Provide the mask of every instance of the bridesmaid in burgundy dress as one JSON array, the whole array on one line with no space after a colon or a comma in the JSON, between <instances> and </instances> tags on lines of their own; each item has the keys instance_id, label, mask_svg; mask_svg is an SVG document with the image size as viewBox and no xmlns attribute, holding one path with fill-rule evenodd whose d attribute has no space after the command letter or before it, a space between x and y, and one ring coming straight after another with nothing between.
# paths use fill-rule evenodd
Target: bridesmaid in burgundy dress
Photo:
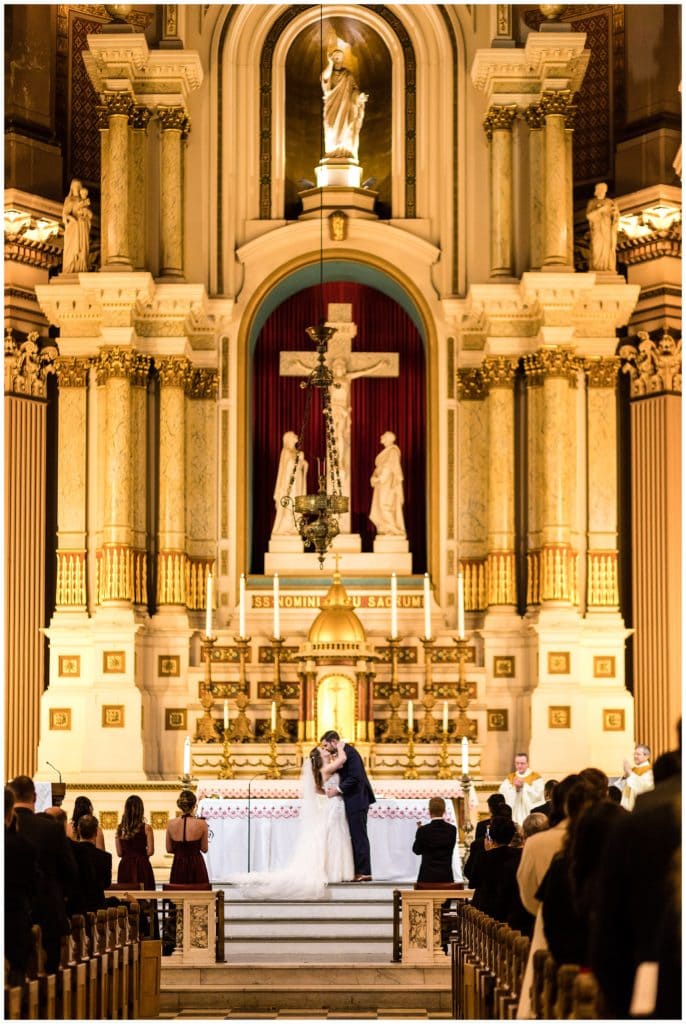
<instances>
[{"instance_id":1,"label":"bridesmaid in burgundy dress","mask_svg":"<svg viewBox=\"0 0 686 1024\"><path fill-rule=\"evenodd\" d=\"M143 802L139 796L131 795L126 801L123 816L116 833L115 844L117 855L121 858L118 868L117 882L126 884L143 883L144 890L154 890L156 887L154 875L150 862L150 858L154 852L154 836L152 828L145 822Z\"/></svg>"},{"instance_id":2,"label":"bridesmaid in burgundy dress","mask_svg":"<svg viewBox=\"0 0 686 1024\"><path fill-rule=\"evenodd\" d=\"M194 812L196 801L195 794L189 790L182 790L176 804L181 811L181 816L168 821L166 836L166 851L174 854L170 875L170 885L211 888L205 861L202 854L208 852L208 825L204 819L195 817Z\"/></svg>"}]
</instances>

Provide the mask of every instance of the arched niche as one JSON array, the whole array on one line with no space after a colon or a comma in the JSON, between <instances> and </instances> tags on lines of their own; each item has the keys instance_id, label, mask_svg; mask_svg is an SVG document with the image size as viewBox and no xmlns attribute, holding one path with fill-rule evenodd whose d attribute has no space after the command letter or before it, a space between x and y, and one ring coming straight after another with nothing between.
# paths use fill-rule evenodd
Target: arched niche
<instances>
[{"instance_id":1,"label":"arched niche","mask_svg":"<svg viewBox=\"0 0 686 1024\"><path fill-rule=\"evenodd\" d=\"M356 734L356 690L354 680L343 672L333 671L321 676L316 691L316 736L322 736L327 730L334 729L344 738L354 738Z\"/></svg>"}]
</instances>

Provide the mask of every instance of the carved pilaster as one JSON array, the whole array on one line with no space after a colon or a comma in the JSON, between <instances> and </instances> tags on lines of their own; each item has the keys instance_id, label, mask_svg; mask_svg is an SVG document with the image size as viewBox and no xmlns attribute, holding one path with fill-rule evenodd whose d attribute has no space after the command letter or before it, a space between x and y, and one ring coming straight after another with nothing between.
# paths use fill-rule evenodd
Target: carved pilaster
<instances>
[{"instance_id":1,"label":"carved pilaster","mask_svg":"<svg viewBox=\"0 0 686 1024\"><path fill-rule=\"evenodd\" d=\"M666 329L657 343L644 331L638 332L639 343L626 342L621 346L622 372L629 374L631 383L631 398L642 398L648 395L671 393L682 394L682 372L681 339L677 340Z\"/></svg>"},{"instance_id":2,"label":"carved pilaster","mask_svg":"<svg viewBox=\"0 0 686 1024\"><path fill-rule=\"evenodd\" d=\"M86 580L86 552L82 550L57 550L56 608L85 609L87 599Z\"/></svg>"},{"instance_id":3,"label":"carved pilaster","mask_svg":"<svg viewBox=\"0 0 686 1024\"><path fill-rule=\"evenodd\" d=\"M181 139L190 132L190 121L184 107L157 107L161 130L160 137L160 277L177 279L183 277L183 163L184 153Z\"/></svg>"},{"instance_id":4,"label":"carved pilaster","mask_svg":"<svg viewBox=\"0 0 686 1024\"><path fill-rule=\"evenodd\" d=\"M512 128L518 108L514 105L492 105L483 124L490 144L490 180L491 194L490 251L491 277L512 276L512 225L513 221L512 204L513 161L512 156Z\"/></svg>"},{"instance_id":5,"label":"carved pilaster","mask_svg":"<svg viewBox=\"0 0 686 1024\"><path fill-rule=\"evenodd\" d=\"M544 151L545 173L544 246L543 266L568 267L571 244L569 223L571 206L571 190L572 186L568 156L569 147L565 129L565 117L572 96L569 90L545 90L539 103L545 116L545 133Z\"/></svg>"},{"instance_id":6,"label":"carved pilaster","mask_svg":"<svg viewBox=\"0 0 686 1024\"><path fill-rule=\"evenodd\" d=\"M186 415L185 392L192 375L191 365L186 357L173 356L161 359L157 365L160 383L159 468L159 522L157 583L157 600L159 605L186 605L186 516L185 485Z\"/></svg>"},{"instance_id":7,"label":"carved pilaster","mask_svg":"<svg viewBox=\"0 0 686 1024\"><path fill-rule=\"evenodd\" d=\"M593 608L614 609L619 607L618 569L618 552L614 550L608 551L593 550L588 552L587 559L587 608Z\"/></svg>"},{"instance_id":8,"label":"carved pilaster","mask_svg":"<svg viewBox=\"0 0 686 1024\"><path fill-rule=\"evenodd\" d=\"M102 167L106 180L107 211L106 226L107 234L106 238L107 266L131 268L129 244L129 164L130 156L129 133L129 119L134 109L134 101L127 92L104 93L102 100L108 116L107 165Z\"/></svg>"},{"instance_id":9,"label":"carved pilaster","mask_svg":"<svg viewBox=\"0 0 686 1024\"><path fill-rule=\"evenodd\" d=\"M129 233L131 262L134 270L139 271L144 269L146 264L146 245L147 223L146 198L147 192L147 128L153 113L146 106L138 104L131 111L130 124L129 199Z\"/></svg>"},{"instance_id":10,"label":"carved pilaster","mask_svg":"<svg viewBox=\"0 0 686 1024\"><path fill-rule=\"evenodd\" d=\"M487 402L489 447L488 466L487 536L488 552L486 568L487 605L513 605L516 601L514 545L514 447L512 443L514 432L514 397L513 384L517 362L509 357L486 357L481 367L484 384L488 392Z\"/></svg>"}]
</instances>

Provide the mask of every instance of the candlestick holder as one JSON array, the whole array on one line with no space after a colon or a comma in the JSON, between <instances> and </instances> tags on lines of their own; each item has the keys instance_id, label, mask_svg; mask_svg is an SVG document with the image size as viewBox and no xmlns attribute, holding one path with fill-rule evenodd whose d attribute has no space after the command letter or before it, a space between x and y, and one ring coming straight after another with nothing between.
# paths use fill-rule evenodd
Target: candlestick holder
<instances>
[{"instance_id":1,"label":"candlestick holder","mask_svg":"<svg viewBox=\"0 0 686 1024\"><path fill-rule=\"evenodd\" d=\"M438 766L437 778L440 780L448 780L452 778L448 750L448 730L442 730L442 738Z\"/></svg>"},{"instance_id":2,"label":"candlestick holder","mask_svg":"<svg viewBox=\"0 0 686 1024\"><path fill-rule=\"evenodd\" d=\"M433 667L433 638L420 638L425 651L425 671L424 694L422 700L424 715L417 734L417 740L432 741L438 734L438 726L432 712L437 700L434 693L432 665Z\"/></svg>"},{"instance_id":3,"label":"candlestick holder","mask_svg":"<svg viewBox=\"0 0 686 1024\"><path fill-rule=\"evenodd\" d=\"M289 741L290 737L285 728L284 721L281 714L281 710L283 701L283 693L281 677L281 664L283 657L283 647L285 642L283 638L272 637L271 642L273 650L274 677L272 698L276 705L276 725L275 732L276 742L283 740Z\"/></svg>"},{"instance_id":4,"label":"candlestick holder","mask_svg":"<svg viewBox=\"0 0 686 1024\"><path fill-rule=\"evenodd\" d=\"M472 781L468 775L463 774L460 781L463 795L463 813L462 817L463 851L463 864L469 852L474 828L471 821L469 797Z\"/></svg>"},{"instance_id":5,"label":"candlestick holder","mask_svg":"<svg viewBox=\"0 0 686 1024\"><path fill-rule=\"evenodd\" d=\"M219 774L219 778L225 780L235 779L235 770L232 759L231 750L231 746L229 736L229 730L227 729L224 734L221 768Z\"/></svg>"},{"instance_id":6,"label":"candlestick holder","mask_svg":"<svg viewBox=\"0 0 686 1024\"><path fill-rule=\"evenodd\" d=\"M271 779L281 779L281 773L277 760L277 735L275 730L271 730L270 735L270 762L268 771L266 773L266 778Z\"/></svg>"},{"instance_id":7,"label":"candlestick holder","mask_svg":"<svg viewBox=\"0 0 686 1024\"><path fill-rule=\"evenodd\" d=\"M234 742L243 742L253 740L254 735L251 723L246 713L246 709L249 704L248 687L245 668L249 653L250 637L237 636L233 638L239 654L239 691L235 699L238 714L231 727L231 737Z\"/></svg>"},{"instance_id":8,"label":"candlestick holder","mask_svg":"<svg viewBox=\"0 0 686 1024\"><path fill-rule=\"evenodd\" d=\"M381 736L382 742L398 742L405 739L405 724L397 713L402 702L399 691L397 666L399 638L390 636L387 640L390 648L391 666L391 691L388 702L391 712Z\"/></svg>"},{"instance_id":9,"label":"candlestick holder","mask_svg":"<svg viewBox=\"0 0 686 1024\"><path fill-rule=\"evenodd\" d=\"M404 771L403 778L409 780L419 779L419 774L415 762L414 737L413 731L408 728L408 762L406 770Z\"/></svg>"},{"instance_id":10,"label":"candlestick holder","mask_svg":"<svg viewBox=\"0 0 686 1024\"><path fill-rule=\"evenodd\" d=\"M216 723L212 715L212 711L214 704L214 699L211 669L213 648L217 638L205 636L203 640L202 647L205 664L204 678L199 685L199 697L201 706L203 710L203 716L198 722L197 731L193 739L197 742L219 742L221 737Z\"/></svg>"},{"instance_id":11,"label":"candlestick holder","mask_svg":"<svg viewBox=\"0 0 686 1024\"><path fill-rule=\"evenodd\" d=\"M183 788L188 789L194 789L197 784L197 780L192 775L183 773L180 778Z\"/></svg>"},{"instance_id":12,"label":"candlestick holder","mask_svg":"<svg viewBox=\"0 0 686 1024\"><path fill-rule=\"evenodd\" d=\"M458 647L458 675L456 704L458 709L458 715L455 730L455 737L460 738L465 737L474 738L474 727L466 713L470 703L469 685L466 679L466 663L469 657L468 642L465 638L452 638Z\"/></svg>"}]
</instances>

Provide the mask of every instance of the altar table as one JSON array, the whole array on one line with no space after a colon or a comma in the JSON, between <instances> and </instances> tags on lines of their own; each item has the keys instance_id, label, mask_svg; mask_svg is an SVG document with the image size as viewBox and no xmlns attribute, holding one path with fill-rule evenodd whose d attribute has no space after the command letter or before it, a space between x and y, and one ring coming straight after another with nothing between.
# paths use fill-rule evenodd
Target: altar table
<instances>
[{"instance_id":1,"label":"altar table","mask_svg":"<svg viewBox=\"0 0 686 1024\"><path fill-rule=\"evenodd\" d=\"M250 852L250 871L275 871L287 865L296 841L300 801L293 798L254 797L251 793L251 798L204 797L199 801L198 814L207 819L209 830L208 870L213 884L223 883L230 874L248 871L248 835ZM379 797L377 789L377 802L369 807L368 824L373 878L377 881L400 882L415 882L421 859L411 852L417 824L429 822L427 799L389 798ZM456 880L463 880L457 843L452 866ZM446 799L446 819L455 824L453 806Z\"/></svg>"}]
</instances>

